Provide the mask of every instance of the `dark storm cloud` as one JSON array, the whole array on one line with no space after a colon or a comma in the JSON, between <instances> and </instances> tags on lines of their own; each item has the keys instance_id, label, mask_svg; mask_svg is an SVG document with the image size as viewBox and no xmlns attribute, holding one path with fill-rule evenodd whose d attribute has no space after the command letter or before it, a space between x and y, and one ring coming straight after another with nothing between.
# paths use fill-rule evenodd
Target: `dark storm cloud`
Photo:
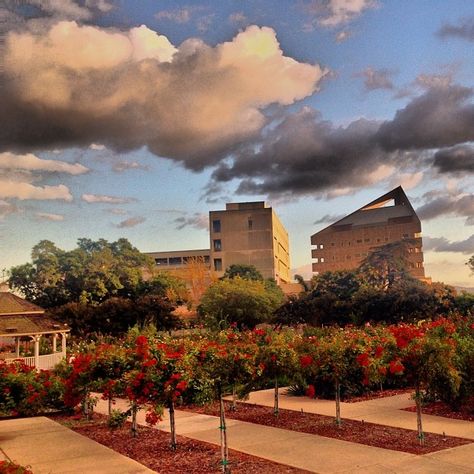
<instances>
[{"instance_id":1,"label":"dark storm cloud","mask_svg":"<svg viewBox=\"0 0 474 474\"><path fill-rule=\"evenodd\" d=\"M448 195L440 196L433 198L417 209L417 213L421 220L428 220L436 218L443 215L449 215L466 218L466 225L474 225L474 194L461 195Z\"/></svg>"},{"instance_id":2,"label":"dark storm cloud","mask_svg":"<svg viewBox=\"0 0 474 474\"><path fill-rule=\"evenodd\" d=\"M469 236L471 237L461 241L450 241L444 237L437 238L423 237L423 249L438 252L453 252L465 254L470 255L474 253L474 235Z\"/></svg>"},{"instance_id":3,"label":"dark storm cloud","mask_svg":"<svg viewBox=\"0 0 474 474\"><path fill-rule=\"evenodd\" d=\"M451 37L463 39L470 41L474 41L474 16L468 18L462 19L456 24L446 24L441 27L438 31L438 35L442 38L447 38Z\"/></svg>"},{"instance_id":4,"label":"dark storm cloud","mask_svg":"<svg viewBox=\"0 0 474 474\"><path fill-rule=\"evenodd\" d=\"M309 108L287 116L279 125L262 133L260 139L249 145L235 150L232 162L221 163L212 174L213 183L229 182L234 179L239 179L238 192L242 194L294 195L315 193L319 194L336 189L358 188L386 178L387 169L423 169L433 164L434 149L441 147L455 147L474 139L474 106L471 101L472 89L456 85L444 85L430 88L421 95L413 99L390 120L381 122L359 119L344 127L336 127ZM449 167L465 166L467 162L457 158L446 158L447 152L438 157L436 165L441 172L446 172Z\"/></svg>"},{"instance_id":5,"label":"dark storm cloud","mask_svg":"<svg viewBox=\"0 0 474 474\"><path fill-rule=\"evenodd\" d=\"M393 119L382 124L376 137L378 143L387 150L417 150L451 146L474 139L474 105L470 100L473 94L473 89L457 85L447 87L437 87L430 89L420 96L415 98L404 108L396 112Z\"/></svg>"},{"instance_id":6,"label":"dark storm cloud","mask_svg":"<svg viewBox=\"0 0 474 474\"><path fill-rule=\"evenodd\" d=\"M474 173L474 147L471 145L460 145L453 147L439 150L434 156L434 165L440 173L462 174L469 173Z\"/></svg>"},{"instance_id":7,"label":"dark storm cloud","mask_svg":"<svg viewBox=\"0 0 474 474\"><path fill-rule=\"evenodd\" d=\"M231 40L212 47L197 39L188 39L177 48L168 39L143 25L126 31L89 25L85 26L74 21L56 21L34 29L27 27L7 33L4 54L4 86L0 94L0 150L18 151L88 146L92 143L100 143L115 151L124 151L146 147L154 154L179 161L190 169L199 170L218 162L239 145L257 136L268 120L263 112L270 104L289 105L317 91L319 81L328 73L318 65L302 63L284 55L272 28L250 26ZM77 8L77 3L51 0L47 3L51 8ZM261 44L265 44L265 54L253 55L252 50L261 51ZM91 44L89 48L77 48L77 44Z\"/></svg>"}]
</instances>

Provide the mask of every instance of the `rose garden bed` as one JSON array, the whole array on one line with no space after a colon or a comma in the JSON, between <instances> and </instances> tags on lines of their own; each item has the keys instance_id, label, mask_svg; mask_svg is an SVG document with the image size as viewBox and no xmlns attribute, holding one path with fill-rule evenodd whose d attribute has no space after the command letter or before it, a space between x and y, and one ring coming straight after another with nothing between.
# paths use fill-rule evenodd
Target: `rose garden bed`
<instances>
[{"instance_id":1,"label":"rose garden bed","mask_svg":"<svg viewBox=\"0 0 474 474\"><path fill-rule=\"evenodd\" d=\"M123 428L112 430L107 426L106 416L95 414L91 421L79 420L73 416L57 415L50 418L65 425L71 429L124 455L158 472L178 474L204 474L217 473L221 471L220 456L220 447L208 443L194 440L181 436L177 436L178 445L176 451L170 450L170 437L169 433L152 428L140 426L138 437L132 438L130 431L130 423L126 424ZM229 456L232 473L241 474L307 474L308 471L283 465L232 450L229 450Z\"/></svg>"},{"instance_id":2,"label":"rose garden bed","mask_svg":"<svg viewBox=\"0 0 474 474\"><path fill-rule=\"evenodd\" d=\"M472 443L472 440L429 433L425 433L425 443L420 446L416 431L353 420L344 419L340 427L336 426L333 417L290 410L280 409L278 416L273 415L273 408L243 403L237 403L237 410L231 411L231 402L226 402L226 416L232 419L285 429L328 437L366 445L390 449L419 455ZM186 407L181 409L204 414L218 416L219 412L219 405L215 403L210 405Z\"/></svg>"}]
</instances>

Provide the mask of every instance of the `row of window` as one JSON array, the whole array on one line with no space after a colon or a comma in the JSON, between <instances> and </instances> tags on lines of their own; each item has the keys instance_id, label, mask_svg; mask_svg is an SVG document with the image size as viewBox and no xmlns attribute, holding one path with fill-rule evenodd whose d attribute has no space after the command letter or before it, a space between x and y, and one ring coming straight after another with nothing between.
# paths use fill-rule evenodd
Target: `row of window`
<instances>
[{"instance_id":1,"label":"row of window","mask_svg":"<svg viewBox=\"0 0 474 474\"><path fill-rule=\"evenodd\" d=\"M378 238L372 240L369 238L359 239L357 239L353 242L357 245L358 244L365 244L373 242L380 243L383 241L388 242L390 238L386 237L384 239ZM315 246L316 249L320 249L320 250L324 249L324 244L320 243ZM401 239L408 239L410 238L409 234L403 234ZM418 233L414 233L414 238L418 237L422 234ZM331 241L330 246L334 247L336 243L332 242ZM351 246L351 241L347 241L347 246ZM340 245L342 247L344 246L344 242L341 242ZM416 250L414 251L418 253Z\"/></svg>"},{"instance_id":2,"label":"row of window","mask_svg":"<svg viewBox=\"0 0 474 474\"><path fill-rule=\"evenodd\" d=\"M190 257L183 256L185 257L179 257L159 258L155 258L155 264L158 266L173 266L182 265L188 263L190 260L198 258L204 260L204 263L209 263L210 259L210 257L206 255L206 256L202 257L188 256Z\"/></svg>"},{"instance_id":3,"label":"row of window","mask_svg":"<svg viewBox=\"0 0 474 474\"><path fill-rule=\"evenodd\" d=\"M221 221L218 219L212 221L212 229L213 233L220 233L221 231ZM253 230L253 222L252 218L248 218L248 220L247 224L248 230Z\"/></svg>"}]
</instances>

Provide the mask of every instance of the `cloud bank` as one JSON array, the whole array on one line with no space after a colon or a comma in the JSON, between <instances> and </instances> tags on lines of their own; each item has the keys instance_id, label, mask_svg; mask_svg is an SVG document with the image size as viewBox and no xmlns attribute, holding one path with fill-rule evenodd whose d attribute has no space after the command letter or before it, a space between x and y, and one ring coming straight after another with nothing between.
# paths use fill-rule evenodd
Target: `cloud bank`
<instances>
[{"instance_id":1,"label":"cloud bank","mask_svg":"<svg viewBox=\"0 0 474 474\"><path fill-rule=\"evenodd\" d=\"M43 148L82 146L100 143L119 152L146 146L155 154L180 161L188 168L199 170L218 161L239 144L257 135L267 122L263 110L271 104L289 105L312 94L327 71L320 66L301 63L283 54L273 29L264 27L250 26L230 41L211 47L197 39L189 39L176 48L167 38L144 26L133 28L127 31L81 25L74 21L58 21L45 30L10 31L6 36L3 79L5 85L0 97L3 106L0 110L0 150L26 151Z\"/></svg>"}]
</instances>

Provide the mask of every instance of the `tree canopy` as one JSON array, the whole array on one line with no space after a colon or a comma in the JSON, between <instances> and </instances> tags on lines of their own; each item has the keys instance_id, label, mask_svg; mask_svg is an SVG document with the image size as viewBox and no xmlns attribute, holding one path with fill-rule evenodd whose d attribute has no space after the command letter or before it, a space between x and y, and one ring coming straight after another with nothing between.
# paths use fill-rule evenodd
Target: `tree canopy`
<instances>
[{"instance_id":1,"label":"tree canopy","mask_svg":"<svg viewBox=\"0 0 474 474\"><path fill-rule=\"evenodd\" d=\"M231 264L226 270L222 278L225 279L232 279L236 277L239 277L246 280L263 281L264 279L261 273L257 269L254 265L238 264Z\"/></svg>"},{"instance_id":2,"label":"tree canopy","mask_svg":"<svg viewBox=\"0 0 474 474\"><path fill-rule=\"evenodd\" d=\"M226 278L218 281L211 285L202 297L198 310L199 317L208 325L212 327L227 326L235 323L238 327L252 328L257 324L270 321L273 313L283 302L284 296L281 290L274 282L269 280L265 281L249 280L236 276L232 278Z\"/></svg>"},{"instance_id":3,"label":"tree canopy","mask_svg":"<svg viewBox=\"0 0 474 474\"><path fill-rule=\"evenodd\" d=\"M85 238L80 238L77 243L77 247L70 251L65 251L57 247L53 242L46 240L41 241L32 248L32 262L11 268L9 280L10 287L20 292L29 300L46 308L58 306L71 302L77 302L97 304L113 296L132 297L142 281L142 268L150 262L147 256L141 253L126 239L122 238L112 243L102 238L96 241Z\"/></svg>"}]
</instances>

